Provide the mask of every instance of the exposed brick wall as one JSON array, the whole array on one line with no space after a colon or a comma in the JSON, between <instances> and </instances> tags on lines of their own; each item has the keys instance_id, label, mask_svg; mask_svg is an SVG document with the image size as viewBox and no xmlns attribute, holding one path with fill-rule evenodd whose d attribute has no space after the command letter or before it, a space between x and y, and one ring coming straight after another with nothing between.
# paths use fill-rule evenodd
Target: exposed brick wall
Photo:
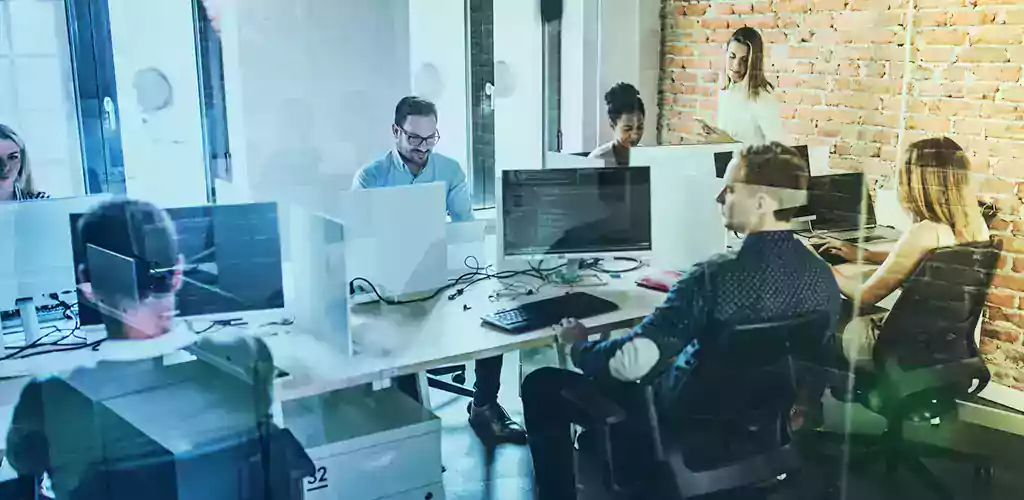
<instances>
[{"instance_id":1,"label":"exposed brick wall","mask_svg":"<svg viewBox=\"0 0 1024 500\"><path fill-rule=\"evenodd\" d=\"M993 202L999 212L990 227L1003 238L1006 249L986 311L985 346L991 353L995 348L1024 365L1024 223L1020 219L1024 184L1024 0L916 0L913 12L909 11L910 0L776 0L720 1L663 0L663 48L659 137L661 144L675 144L696 140L694 115L714 120L724 45L733 30L744 25L759 28L766 42L766 73L776 87L787 132L797 143L830 146L832 169L862 171L874 177L891 176L905 145L928 136L947 135L968 149L984 200Z\"/></svg>"}]
</instances>

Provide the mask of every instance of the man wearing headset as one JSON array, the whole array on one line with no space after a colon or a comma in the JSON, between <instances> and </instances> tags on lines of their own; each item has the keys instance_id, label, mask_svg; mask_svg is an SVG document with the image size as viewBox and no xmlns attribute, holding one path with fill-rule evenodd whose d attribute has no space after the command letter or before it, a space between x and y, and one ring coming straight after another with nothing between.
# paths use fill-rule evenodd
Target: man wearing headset
<instances>
[{"instance_id":1,"label":"man wearing headset","mask_svg":"<svg viewBox=\"0 0 1024 500\"><path fill-rule=\"evenodd\" d=\"M113 291L91 283L92 273L87 262L79 267L79 302L95 304L101 312L108 336L99 352L104 360L93 366L80 367L65 376L36 379L25 386L16 405L7 437L6 458L21 477L33 480L48 475L57 498L71 497L97 464L104 461L106 444L97 431L97 404L75 387L103 385L115 392L138 382L146 371L157 368L163 355L190 344L197 336L171 331L175 310L175 294L181 283L180 259L174 226L164 211L147 202L119 199L102 203L81 218L77 229L83 251L91 245L94 252L108 252L135 261L137 289Z\"/></svg>"}]
</instances>

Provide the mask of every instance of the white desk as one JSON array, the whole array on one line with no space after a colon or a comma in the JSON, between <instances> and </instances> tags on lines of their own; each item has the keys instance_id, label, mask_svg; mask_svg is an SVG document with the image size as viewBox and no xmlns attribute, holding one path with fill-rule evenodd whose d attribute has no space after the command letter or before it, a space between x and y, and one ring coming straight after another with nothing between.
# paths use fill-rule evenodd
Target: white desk
<instances>
[{"instance_id":1,"label":"white desk","mask_svg":"<svg viewBox=\"0 0 1024 500\"><path fill-rule=\"evenodd\" d=\"M558 331L554 327L518 335L512 335L481 324L480 317L493 311L569 292L571 287L545 286L535 295L493 302L488 297L501 286L497 279L476 283L455 300L447 300L449 291L428 302L395 306L376 303L353 306L350 326L357 352L351 358L336 351L317 339L292 327L270 328L264 339L270 348L277 366L291 375L276 382L277 396L283 400L294 399L423 371L430 368L493 356L529 347L552 344ZM621 307L615 312L583 320L596 334L629 326L653 311L664 300L665 294L637 287L633 281L652 270L645 268L618 278L604 277L608 284L604 286L575 288L613 301ZM13 404L27 377L67 371L103 358L102 344L97 352L90 349L60 352L0 362L0 406ZM517 277L516 280L539 284L534 278Z\"/></svg>"},{"instance_id":2,"label":"white desk","mask_svg":"<svg viewBox=\"0 0 1024 500\"><path fill-rule=\"evenodd\" d=\"M292 375L278 383L277 396L283 400L294 399L424 371L435 367L489 357L525 348L553 344L557 331L554 327L518 335L512 335L481 324L480 317L493 311L566 293L571 288L546 286L537 294L493 303L488 297L501 285L493 279L476 284L455 300L447 300L447 292L428 302L395 306L373 303L353 307L350 326L356 349L354 357L341 356L310 336L296 333L265 338L279 367ZM652 312L665 298L666 294L637 287L633 281L652 270L645 268L618 278L605 277L608 285L597 287L581 287L577 289L612 301L620 306L620 310L581 321L597 334L629 326ZM533 278L516 278L530 283Z\"/></svg>"}]
</instances>

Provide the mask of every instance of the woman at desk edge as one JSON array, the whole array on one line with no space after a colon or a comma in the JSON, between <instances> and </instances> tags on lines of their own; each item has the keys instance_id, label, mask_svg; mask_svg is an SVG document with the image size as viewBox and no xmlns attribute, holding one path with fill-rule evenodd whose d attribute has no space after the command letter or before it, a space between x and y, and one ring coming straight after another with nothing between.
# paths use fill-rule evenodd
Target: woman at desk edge
<instances>
[{"instance_id":1,"label":"woman at desk edge","mask_svg":"<svg viewBox=\"0 0 1024 500\"><path fill-rule=\"evenodd\" d=\"M26 146L23 140L8 126L0 124L0 202L17 201L32 199L47 198L48 194L36 190L34 183Z\"/></svg>"},{"instance_id":2,"label":"woman at desk edge","mask_svg":"<svg viewBox=\"0 0 1024 500\"><path fill-rule=\"evenodd\" d=\"M768 144L774 141L786 144L780 114L780 106L773 94L774 87L766 78L764 72L764 45L761 35L752 27L743 27L733 33L726 47L724 71L717 103L717 126L712 126L698 117L699 133L707 142L714 143L740 142L746 145Z\"/></svg>"},{"instance_id":3,"label":"woman at desk edge","mask_svg":"<svg viewBox=\"0 0 1024 500\"><path fill-rule=\"evenodd\" d=\"M889 252L862 249L852 244L834 240L827 243L821 251L839 255L851 262L862 261L880 265L862 285L860 279L844 276L833 268L841 293L864 306L874 305L898 289L912 274L925 254L936 248L989 240L989 234L971 182L969 161L963 149L953 140L944 137L921 140L910 145L905 160L898 173L898 193L901 206L910 214L913 223ZM858 363L869 361L877 332L873 325L852 322L846 330L841 329L844 351L851 362Z\"/></svg>"}]
</instances>

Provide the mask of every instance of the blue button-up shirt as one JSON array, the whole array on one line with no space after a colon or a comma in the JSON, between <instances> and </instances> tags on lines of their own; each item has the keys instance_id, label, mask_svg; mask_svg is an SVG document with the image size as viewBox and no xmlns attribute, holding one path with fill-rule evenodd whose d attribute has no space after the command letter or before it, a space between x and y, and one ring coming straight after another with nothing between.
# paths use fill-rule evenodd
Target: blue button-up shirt
<instances>
[{"instance_id":1,"label":"blue button-up shirt","mask_svg":"<svg viewBox=\"0 0 1024 500\"><path fill-rule=\"evenodd\" d=\"M446 204L447 210L453 222L474 220L466 175L457 161L435 152L429 154L427 163L417 176L413 174L395 150L391 150L382 158L360 169L353 182L353 189L368 189L437 182L445 182L447 187Z\"/></svg>"}]
</instances>

